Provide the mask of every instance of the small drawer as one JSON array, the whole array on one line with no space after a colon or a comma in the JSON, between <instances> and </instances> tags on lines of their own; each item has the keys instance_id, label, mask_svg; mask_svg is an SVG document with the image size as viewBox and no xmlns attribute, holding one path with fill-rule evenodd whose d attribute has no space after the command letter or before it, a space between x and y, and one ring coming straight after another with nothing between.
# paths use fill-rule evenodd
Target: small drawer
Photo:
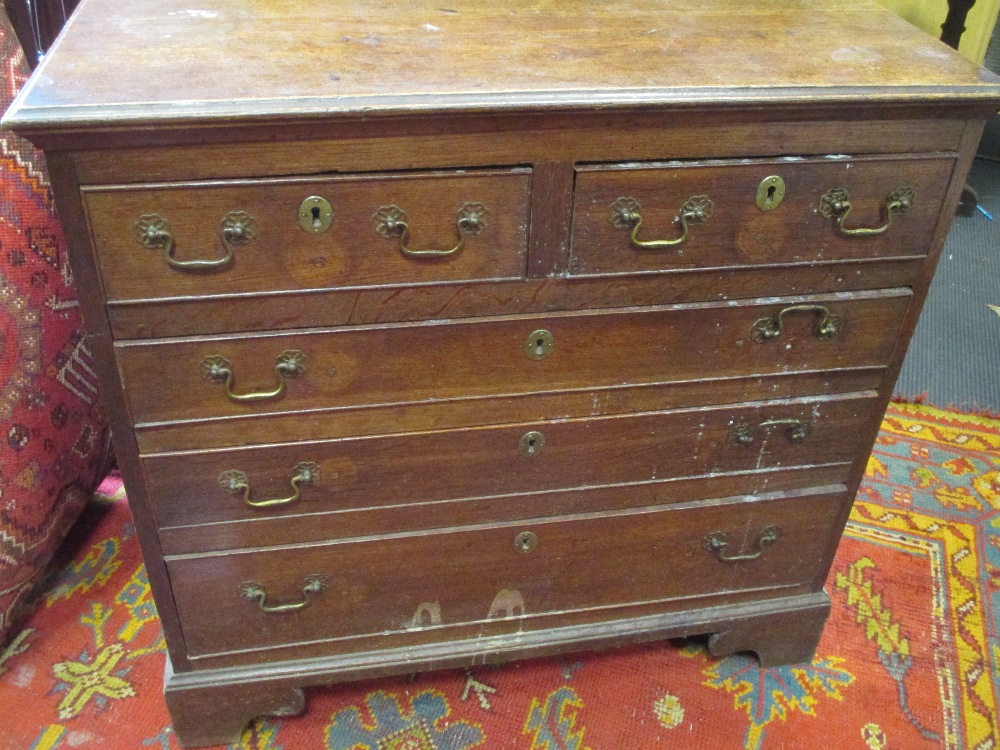
<instances>
[{"instance_id":1,"label":"small drawer","mask_svg":"<svg viewBox=\"0 0 1000 750\"><path fill-rule=\"evenodd\" d=\"M452 400L657 383L886 365L911 291L901 289L847 294L559 314L548 316L343 328L302 332L117 343L118 362L134 419L141 424L367 405L432 403L444 406ZM240 427L220 421L217 445L241 444ZM382 432L398 432L389 420Z\"/></svg>"},{"instance_id":2,"label":"small drawer","mask_svg":"<svg viewBox=\"0 0 1000 750\"><path fill-rule=\"evenodd\" d=\"M496 171L470 171L305 178L83 188L83 194L109 301L153 299L309 289L409 284L479 279L518 279L524 276L531 173L527 168Z\"/></svg>"},{"instance_id":3,"label":"small drawer","mask_svg":"<svg viewBox=\"0 0 1000 750\"><path fill-rule=\"evenodd\" d=\"M570 273L574 275L609 274L680 269L786 264L819 261L926 255L955 160L949 157L867 159L834 156L823 158L587 166L577 168Z\"/></svg>"},{"instance_id":4,"label":"small drawer","mask_svg":"<svg viewBox=\"0 0 1000 750\"><path fill-rule=\"evenodd\" d=\"M872 392L814 399L792 399L760 403L480 428L144 457L143 462L158 524L164 528L236 522L234 546L258 546L276 538L297 542L382 532L379 514L353 512L392 507L410 520L390 522L401 531L452 525L455 503L439 504L449 500L668 480L681 477L745 473L742 482L729 490L750 493L765 490L773 470L852 463L856 456L860 440L878 402ZM555 515L544 497L536 497L531 515ZM606 510L590 506L583 495L572 512ZM403 505L424 505L423 512L402 513ZM668 487L654 504L670 502ZM303 537L302 515L313 517Z\"/></svg>"},{"instance_id":5,"label":"small drawer","mask_svg":"<svg viewBox=\"0 0 1000 750\"><path fill-rule=\"evenodd\" d=\"M647 604L662 612L704 603L720 604L753 596L802 593L822 586L825 551L836 532L845 500L843 484L795 493L775 493L762 499L739 497L682 507L651 507L610 514L594 514L393 537L210 555L166 558L188 654L194 658L238 652L237 660L252 663L264 656L253 652L284 646L324 644L328 654L469 636L491 631L522 632L580 619L612 620L627 607Z\"/></svg>"}]
</instances>

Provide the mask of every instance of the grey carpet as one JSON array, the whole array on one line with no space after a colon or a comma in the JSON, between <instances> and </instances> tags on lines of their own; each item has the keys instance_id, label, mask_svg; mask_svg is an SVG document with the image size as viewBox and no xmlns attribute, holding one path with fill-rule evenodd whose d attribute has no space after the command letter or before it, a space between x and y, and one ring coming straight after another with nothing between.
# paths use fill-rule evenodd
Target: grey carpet
<instances>
[{"instance_id":1,"label":"grey carpet","mask_svg":"<svg viewBox=\"0 0 1000 750\"><path fill-rule=\"evenodd\" d=\"M986 305L1000 306L1000 162L977 158L967 182L978 192L980 203L996 220L990 221L978 211L972 218L956 216L894 392L907 399L926 394L926 402L938 406L953 406L962 410L1000 412L1000 316Z\"/></svg>"}]
</instances>

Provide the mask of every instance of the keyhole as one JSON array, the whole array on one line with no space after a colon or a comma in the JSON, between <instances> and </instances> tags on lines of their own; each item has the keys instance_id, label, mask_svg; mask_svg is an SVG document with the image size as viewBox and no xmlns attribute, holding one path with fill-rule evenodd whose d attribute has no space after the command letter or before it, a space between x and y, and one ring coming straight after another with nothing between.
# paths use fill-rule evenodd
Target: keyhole
<instances>
[{"instance_id":1,"label":"keyhole","mask_svg":"<svg viewBox=\"0 0 1000 750\"><path fill-rule=\"evenodd\" d=\"M541 432L535 431L531 431L524 434L521 438L519 444L520 453L524 456L530 458L538 457L542 452L545 445L545 437Z\"/></svg>"},{"instance_id":2,"label":"keyhole","mask_svg":"<svg viewBox=\"0 0 1000 750\"><path fill-rule=\"evenodd\" d=\"M331 205L326 199L316 195L305 198L299 206L298 221L301 229L312 234L321 234L330 228L333 218L333 211Z\"/></svg>"},{"instance_id":3,"label":"keyhole","mask_svg":"<svg viewBox=\"0 0 1000 750\"><path fill-rule=\"evenodd\" d=\"M755 195L755 203L758 209L765 212L775 210L782 204L786 188L784 180L780 176L772 175L763 179L757 187Z\"/></svg>"},{"instance_id":4,"label":"keyhole","mask_svg":"<svg viewBox=\"0 0 1000 750\"><path fill-rule=\"evenodd\" d=\"M537 535L533 532L525 531L515 535L514 545L514 549L520 553L526 554L531 552L538 546L538 540Z\"/></svg>"},{"instance_id":5,"label":"keyhole","mask_svg":"<svg viewBox=\"0 0 1000 750\"><path fill-rule=\"evenodd\" d=\"M524 344L526 356L537 361L545 358L551 354L554 346L554 340L552 335L548 330L540 329L532 332L525 340Z\"/></svg>"}]
</instances>

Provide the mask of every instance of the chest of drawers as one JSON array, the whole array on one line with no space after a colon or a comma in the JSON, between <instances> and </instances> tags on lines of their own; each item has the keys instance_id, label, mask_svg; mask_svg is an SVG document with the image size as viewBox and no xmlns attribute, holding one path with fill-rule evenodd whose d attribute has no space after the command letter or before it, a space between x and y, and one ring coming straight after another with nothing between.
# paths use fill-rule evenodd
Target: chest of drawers
<instances>
[{"instance_id":1,"label":"chest of drawers","mask_svg":"<svg viewBox=\"0 0 1000 750\"><path fill-rule=\"evenodd\" d=\"M456 4L328 2L320 19L282 2L211 0L194 12L175 0L87 0L4 121L45 148L139 537L168 645L166 697L180 741L192 746L231 741L254 715L295 713L309 685L684 635L710 634L714 654L753 650L766 665L810 659L830 606L822 587L988 112L1000 101L997 81L876 6L858 2L689 2Z\"/></svg>"}]
</instances>

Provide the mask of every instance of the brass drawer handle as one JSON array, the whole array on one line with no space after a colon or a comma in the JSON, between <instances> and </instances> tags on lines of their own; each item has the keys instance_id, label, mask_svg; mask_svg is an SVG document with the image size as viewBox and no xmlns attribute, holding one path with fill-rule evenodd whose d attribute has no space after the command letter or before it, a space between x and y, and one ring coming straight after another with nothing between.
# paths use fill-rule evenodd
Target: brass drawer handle
<instances>
[{"instance_id":1,"label":"brass drawer handle","mask_svg":"<svg viewBox=\"0 0 1000 750\"><path fill-rule=\"evenodd\" d=\"M278 385L269 391L240 394L231 390L235 379L232 363L224 357L217 355L208 356L203 361L201 367L202 375L211 382L224 384L225 391L230 400L238 402L248 402L265 400L275 398L284 392L287 379L300 376L306 372L306 355L298 350L285 350L276 359L275 371L278 377Z\"/></svg>"},{"instance_id":2,"label":"brass drawer handle","mask_svg":"<svg viewBox=\"0 0 1000 750\"><path fill-rule=\"evenodd\" d=\"M847 190L843 188L833 188L827 191L821 198L819 204L819 213L824 218L833 219L837 230L841 233L848 236L872 236L881 234L887 231L890 227L893 215L903 215L913 204L915 197L913 189L906 186L900 186L895 189L887 196L884 204L885 222L882 226L874 228L857 227L848 229L844 225L853 207Z\"/></svg>"},{"instance_id":3,"label":"brass drawer handle","mask_svg":"<svg viewBox=\"0 0 1000 750\"><path fill-rule=\"evenodd\" d=\"M249 477L245 472L235 469L225 470L218 478L219 485L228 492L235 493L243 492L243 501L251 508L268 508L286 505L293 503L299 499L301 495L300 484L310 484L319 480L319 466L313 462L300 462L292 470L290 477L290 483L294 494L287 497L262 500L254 500L250 498L251 490Z\"/></svg>"},{"instance_id":4,"label":"brass drawer handle","mask_svg":"<svg viewBox=\"0 0 1000 750\"><path fill-rule=\"evenodd\" d=\"M785 427L785 435L789 442L802 442L810 433L810 424L794 419L775 419L761 422L757 425L739 425L733 428L732 434L734 442L740 445L749 445L754 442L756 430L774 427Z\"/></svg>"},{"instance_id":5,"label":"brass drawer handle","mask_svg":"<svg viewBox=\"0 0 1000 750\"><path fill-rule=\"evenodd\" d=\"M317 574L307 576L304 580L302 588L302 599L296 602L281 604L267 604L268 595L263 585L254 581L244 582L239 588L240 594L249 601L257 600L260 610L266 613L275 614L305 609L311 602L311 596L316 595L327 589L330 585L327 577Z\"/></svg>"},{"instance_id":6,"label":"brass drawer handle","mask_svg":"<svg viewBox=\"0 0 1000 750\"><path fill-rule=\"evenodd\" d=\"M751 561L761 557L766 548L774 544L781 536L780 527L771 526L763 529L758 537L756 544L756 552L736 555L726 555L728 543L725 533L720 532L712 533L704 538L704 548L710 552L714 552L719 560L727 563L736 562Z\"/></svg>"},{"instance_id":7,"label":"brass drawer handle","mask_svg":"<svg viewBox=\"0 0 1000 750\"><path fill-rule=\"evenodd\" d=\"M440 257L452 255L462 248L467 236L480 234L489 225L490 217L488 209L482 203L464 203L456 214L456 223L458 242L453 248L447 250L431 249L414 250L408 247L409 239L409 223L406 213L396 205L381 206L371 218L371 223L375 232L384 238L398 240L401 253L409 257Z\"/></svg>"},{"instance_id":8,"label":"brass drawer handle","mask_svg":"<svg viewBox=\"0 0 1000 750\"><path fill-rule=\"evenodd\" d=\"M134 233L136 240L146 248L154 250L166 250L166 262L173 268L186 271L209 270L224 267L232 261L234 256L233 247L248 244L256 238L258 229L255 219L245 211L229 212L222 220L218 230L219 237L226 252L223 257L211 260L195 260L181 261L176 259L175 254L176 245L169 222L158 214L141 215L134 225Z\"/></svg>"},{"instance_id":9,"label":"brass drawer handle","mask_svg":"<svg viewBox=\"0 0 1000 750\"><path fill-rule=\"evenodd\" d=\"M633 246L642 250L652 250L679 245L687 240L690 226L702 225L710 218L714 205L707 196L702 195L689 198L680 209L679 218L681 234L678 238L669 240L638 240L638 233L642 224L641 206L636 199L629 197L620 197L609 206L610 222L616 229L631 230L630 241Z\"/></svg>"},{"instance_id":10,"label":"brass drawer handle","mask_svg":"<svg viewBox=\"0 0 1000 750\"><path fill-rule=\"evenodd\" d=\"M754 322L751 332L751 338L758 343L779 337L782 331L783 319L786 314L800 312L817 314L819 319L814 330L816 337L820 339L829 339L835 337L844 327L844 319L838 316L831 315L827 307L813 304L802 304L786 307L774 316L762 318Z\"/></svg>"}]
</instances>

